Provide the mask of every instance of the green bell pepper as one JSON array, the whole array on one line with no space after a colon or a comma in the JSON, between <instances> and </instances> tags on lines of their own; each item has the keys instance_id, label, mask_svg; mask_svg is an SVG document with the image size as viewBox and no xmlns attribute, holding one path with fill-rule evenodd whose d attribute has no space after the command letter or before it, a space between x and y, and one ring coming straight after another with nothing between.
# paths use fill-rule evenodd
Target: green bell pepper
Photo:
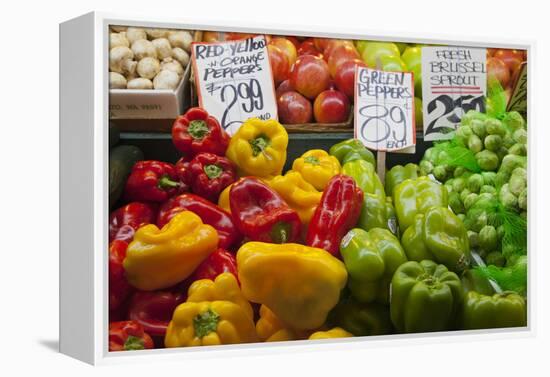
<instances>
[{"instance_id":1,"label":"green bell pepper","mask_svg":"<svg viewBox=\"0 0 550 377\"><path fill-rule=\"evenodd\" d=\"M473 291L486 295L492 295L496 293L493 285L489 281L489 279L484 276L474 269L470 269L465 271L462 275L461 279L463 287L465 293Z\"/></svg>"},{"instance_id":2,"label":"green bell pepper","mask_svg":"<svg viewBox=\"0 0 550 377\"><path fill-rule=\"evenodd\" d=\"M389 307L377 304L361 304L350 298L345 298L329 313L328 321L331 325L338 326L351 333L355 336L385 335L392 333L392 324L390 318Z\"/></svg>"},{"instance_id":3,"label":"green bell pepper","mask_svg":"<svg viewBox=\"0 0 550 377\"><path fill-rule=\"evenodd\" d=\"M457 314L463 298L463 289L459 277L454 273L449 271L445 266L429 260L425 260L420 262L410 261L403 264L396 270L391 283L391 291L390 310L392 323L398 331L407 333L416 332L425 332L451 330L455 327Z\"/></svg>"},{"instance_id":4,"label":"green bell pepper","mask_svg":"<svg viewBox=\"0 0 550 377\"><path fill-rule=\"evenodd\" d=\"M418 177L419 169L418 165L411 163L409 163L404 166L400 165L393 166L386 174L385 179L385 191L388 196L392 196L395 187L402 182L407 179L415 179Z\"/></svg>"},{"instance_id":5,"label":"green bell pepper","mask_svg":"<svg viewBox=\"0 0 550 377\"><path fill-rule=\"evenodd\" d=\"M425 213L429 209L436 206L441 207L448 207L448 193L446 188L441 184L423 176L416 179L409 179L404 181L394 188L393 195L393 201L395 208L400 229L404 231L413 224L416 215Z\"/></svg>"},{"instance_id":6,"label":"green bell pepper","mask_svg":"<svg viewBox=\"0 0 550 377\"><path fill-rule=\"evenodd\" d=\"M359 220L357 226L362 229L369 230L375 228L391 229L392 231L396 228L390 224L392 220L388 218L388 214L391 214L392 210L388 206L385 193L384 188L379 178L376 173L373 165L365 160L353 160L344 164L342 168L342 173L353 178L364 194L363 204Z\"/></svg>"},{"instance_id":7,"label":"green bell pepper","mask_svg":"<svg viewBox=\"0 0 550 377\"><path fill-rule=\"evenodd\" d=\"M368 303L375 301L384 304L389 304L389 285L395 271L399 266L407 261L405 253L398 239L389 230L378 228L372 229L368 232L362 229L356 228L349 231L342 240L340 247L341 254L348 273L348 286L353 297L359 302Z\"/></svg>"},{"instance_id":8,"label":"green bell pepper","mask_svg":"<svg viewBox=\"0 0 550 377\"><path fill-rule=\"evenodd\" d=\"M342 166L347 162L355 160L363 160L375 165L375 159L373 153L364 146L359 140L355 139L348 139L332 146L329 151L329 154L337 158Z\"/></svg>"},{"instance_id":9,"label":"green bell pepper","mask_svg":"<svg viewBox=\"0 0 550 377\"><path fill-rule=\"evenodd\" d=\"M462 314L462 329L482 329L493 328L516 327L522 327L526 326L527 322L526 303L522 296L514 292L508 291L491 295L486 295L473 291L469 291L465 296Z\"/></svg>"},{"instance_id":10,"label":"green bell pepper","mask_svg":"<svg viewBox=\"0 0 550 377\"><path fill-rule=\"evenodd\" d=\"M466 228L462 222L452 211L445 207L432 207L424 214L417 214L412 225L405 230L401 239L402 245L409 260L420 261L426 259L435 261L441 263L454 272L461 272L469 265L470 255L469 240Z\"/></svg>"}]
</instances>

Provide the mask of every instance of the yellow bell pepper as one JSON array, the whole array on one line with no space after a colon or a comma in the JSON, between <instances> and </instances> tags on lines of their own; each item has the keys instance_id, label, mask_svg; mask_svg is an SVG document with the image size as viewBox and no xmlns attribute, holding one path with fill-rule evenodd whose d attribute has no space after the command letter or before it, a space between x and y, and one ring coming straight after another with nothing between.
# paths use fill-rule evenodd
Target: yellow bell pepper
<instances>
[{"instance_id":1,"label":"yellow bell pepper","mask_svg":"<svg viewBox=\"0 0 550 377\"><path fill-rule=\"evenodd\" d=\"M221 193L218 200L218 206L228 212L231 213L230 205L229 196L230 191L233 184L230 184L232 185L227 186Z\"/></svg>"},{"instance_id":2,"label":"yellow bell pepper","mask_svg":"<svg viewBox=\"0 0 550 377\"><path fill-rule=\"evenodd\" d=\"M253 321L242 307L234 302L226 301L212 301L192 302L188 301L179 305L175 310L171 321L168 326L164 342L166 347L179 347L244 343L257 342L258 339Z\"/></svg>"},{"instance_id":3,"label":"yellow bell pepper","mask_svg":"<svg viewBox=\"0 0 550 377\"><path fill-rule=\"evenodd\" d=\"M318 149L307 151L293 162L292 169L300 173L306 181L313 185L318 190L323 191L332 177L340 173L341 169L340 163L336 157L329 155L326 151Z\"/></svg>"},{"instance_id":4,"label":"yellow bell pepper","mask_svg":"<svg viewBox=\"0 0 550 377\"><path fill-rule=\"evenodd\" d=\"M343 329L339 327L335 327L327 331L319 331L312 334L309 338L310 340L325 339L331 339L340 338L353 337L353 334L350 333Z\"/></svg>"},{"instance_id":5,"label":"yellow bell pepper","mask_svg":"<svg viewBox=\"0 0 550 377\"><path fill-rule=\"evenodd\" d=\"M161 230L154 224L145 225L137 230L132 241L127 248L127 254L123 264L129 283L139 289L149 291L171 287L187 278L206 257L218 247L218 233L212 226L203 223L200 217L189 211L184 211L174 216Z\"/></svg>"},{"instance_id":6,"label":"yellow bell pepper","mask_svg":"<svg viewBox=\"0 0 550 377\"><path fill-rule=\"evenodd\" d=\"M308 225L321 199L322 193L304 179L300 173L290 170L283 176L280 175L264 181L281 196L290 207L297 212L302 223Z\"/></svg>"},{"instance_id":7,"label":"yellow bell pepper","mask_svg":"<svg viewBox=\"0 0 550 377\"><path fill-rule=\"evenodd\" d=\"M261 305L259 313L260 316L256 324L256 330L260 340L266 342L295 340L297 337L295 333L290 329L286 327L267 306Z\"/></svg>"},{"instance_id":8,"label":"yellow bell pepper","mask_svg":"<svg viewBox=\"0 0 550 377\"><path fill-rule=\"evenodd\" d=\"M250 176L263 177L281 174L283 168L286 161L288 140L288 134L282 125L275 119L266 120L266 121L256 118L251 118L244 122L236 133L232 137L225 155L237 165L239 176Z\"/></svg>"},{"instance_id":9,"label":"yellow bell pepper","mask_svg":"<svg viewBox=\"0 0 550 377\"><path fill-rule=\"evenodd\" d=\"M187 301L190 302L215 301L220 301L224 300L233 302L241 306L250 318L253 319L253 310L250 304L242 294L237 280L233 274L228 272L226 272L217 276L214 281L209 279L204 279L198 280L192 283L188 290L188 296Z\"/></svg>"},{"instance_id":10,"label":"yellow bell pepper","mask_svg":"<svg viewBox=\"0 0 550 377\"><path fill-rule=\"evenodd\" d=\"M325 321L329 311L338 303L340 292L347 282L347 272L343 263L325 250L292 243L282 244L274 244L258 242L249 242L241 246L237 254L238 273L243 295L250 301L268 306L286 326L298 330L309 330L319 328Z\"/></svg>"}]
</instances>

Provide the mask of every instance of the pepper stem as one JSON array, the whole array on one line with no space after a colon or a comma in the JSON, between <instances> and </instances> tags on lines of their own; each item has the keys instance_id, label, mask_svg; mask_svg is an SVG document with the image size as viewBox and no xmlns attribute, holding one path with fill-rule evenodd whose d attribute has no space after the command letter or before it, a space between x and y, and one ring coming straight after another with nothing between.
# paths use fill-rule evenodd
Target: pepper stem
<instances>
[{"instance_id":1,"label":"pepper stem","mask_svg":"<svg viewBox=\"0 0 550 377\"><path fill-rule=\"evenodd\" d=\"M166 175L164 175L159 179L158 186L159 188L169 190L167 189L175 188L179 187L179 183L170 179L170 177Z\"/></svg>"},{"instance_id":2,"label":"pepper stem","mask_svg":"<svg viewBox=\"0 0 550 377\"><path fill-rule=\"evenodd\" d=\"M128 337L124 344L124 350L143 350L144 348L144 340L138 337L132 336L128 336Z\"/></svg>"},{"instance_id":3,"label":"pepper stem","mask_svg":"<svg viewBox=\"0 0 550 377\"><path fill-rule=\"evenodd\" d=\"M217 178L222 174L223 170L222 168L214 164L209 164L211 165L205 165L203 169L205 173L208 177L209 179L213 179Z\"/></svg>"},{"instance_id":4,"label":"pepper stem","mask_svg":"<svg viewBox=\"0 0 550 377\"><path fill-rule=\"evenodd\" d=\"M195 334L198 338L202 338L212 332L216 331L218 323L220 320L220 316L210 308L208 310L195 316L193 319L193 325Z\"/></svg>"},{"instance_id":5,"label":"pepper stem","mask_svg":"<svg viewBox=\"0 0 550 377\"><path fill-rule=\"evenodd\" d=\"M209 133L209 129L205 121L203 120L191 120L188 129L188 133L195 139L201 139L205 137L205 135Z\"/></svg>"},{"instance_id":6,"label":"pepper stem","mask_svg":"<svg viewBox=\"0 0 550 377\"><path fill-rule=\"evenodd\" d=\"M269 145L270 140L267 136L262 134L256 138L251 140L249 140L249 142L252 148L253 156L255 157L264 152L264 151Z\"/></svg>"},{"instance_id":7,"label":"pepper stem","mask_svg":"<svg viewBox=\"0 0 550 377\"><path fill-rule=\"evenodd\" d=\"M313 156L307 156L309 157L305 157L304 160L307 163L309 163L313 165L320 165L320 161L317 157Z\"/></svg>"},{"instance_id":8,"label":"pepper stem","mask_svg":"<svg viewBox=\"0 0 550 377\"><path fill-rule=\"evenodd\" d=\"M291 229L291 225L288 223L284 222L280 221L282 222L277 222L272 228L270 234L273 243L276 243L280 244L288 242L288 241L290 237Z\"/></svg>"}]
</instances>

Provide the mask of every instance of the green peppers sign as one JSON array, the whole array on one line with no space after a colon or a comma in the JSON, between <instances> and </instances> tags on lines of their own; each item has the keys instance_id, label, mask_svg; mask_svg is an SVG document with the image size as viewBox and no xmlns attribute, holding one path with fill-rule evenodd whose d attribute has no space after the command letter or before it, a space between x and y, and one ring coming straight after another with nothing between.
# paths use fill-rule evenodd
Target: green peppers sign
<instances>
[{"instance_id":1,"label":"green peppers sign","mask_svg":"<svg viewBox=\"0 0 550 377\"><path fill-rule=\"evenodd\" d=\"M382 151L399 151L405 153L414 153L414 145L416 144L414 104L414 83L413 72L392 72L372 69L357 66L355 74L355 107L354 128L355 138L359 140L370 149Z\"/></svg>"},{"instance_id":2,"label":"green peppers sign","mask_svg":"<svg viewBox=\"0 0 550 377\"><path fill-rule=\"evenodd\" d=\"M257 117L261 119L277 119L277 109L274 88L265 37L260 35L252 38L234 41L210 43L193 43L192 50L192 61L200 106L217 118L224 129L231 135L235 133L243 122L252 117Z\"/></svg>"},{"instance_id":3,"label":"green peppers sign","mask_svg":"<svg viewBox=\"0 0 550 377\"><path fill-rule=\"evenodd\" d=\"M485 111L486 80L486 49L442 46L443 47L422 47L422 87L423 109L424 139L428 141L451 139L463 115L470 110Z\"/></svg>"}]
</instances>

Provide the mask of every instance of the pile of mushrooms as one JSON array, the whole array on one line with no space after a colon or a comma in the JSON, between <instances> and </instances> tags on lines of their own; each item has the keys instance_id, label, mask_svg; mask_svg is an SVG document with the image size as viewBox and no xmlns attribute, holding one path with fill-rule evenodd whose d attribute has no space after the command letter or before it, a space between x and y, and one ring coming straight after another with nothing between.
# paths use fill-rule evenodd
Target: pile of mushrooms
<instances>
[{"instance_id":1,"label":"pile of mushrooms","mask_svg":"<svg viewBox=\"0 0 550 377\"><path fill-rule=\"evenodd\" d=\"M109 78L109 85L111 89L167 89L174 90L178 85L183 75L184 69L189 63L189 54L193 37L191 32L183 30L160 29L112 26L110 31Z\"/></svg>"}]
</instances>

